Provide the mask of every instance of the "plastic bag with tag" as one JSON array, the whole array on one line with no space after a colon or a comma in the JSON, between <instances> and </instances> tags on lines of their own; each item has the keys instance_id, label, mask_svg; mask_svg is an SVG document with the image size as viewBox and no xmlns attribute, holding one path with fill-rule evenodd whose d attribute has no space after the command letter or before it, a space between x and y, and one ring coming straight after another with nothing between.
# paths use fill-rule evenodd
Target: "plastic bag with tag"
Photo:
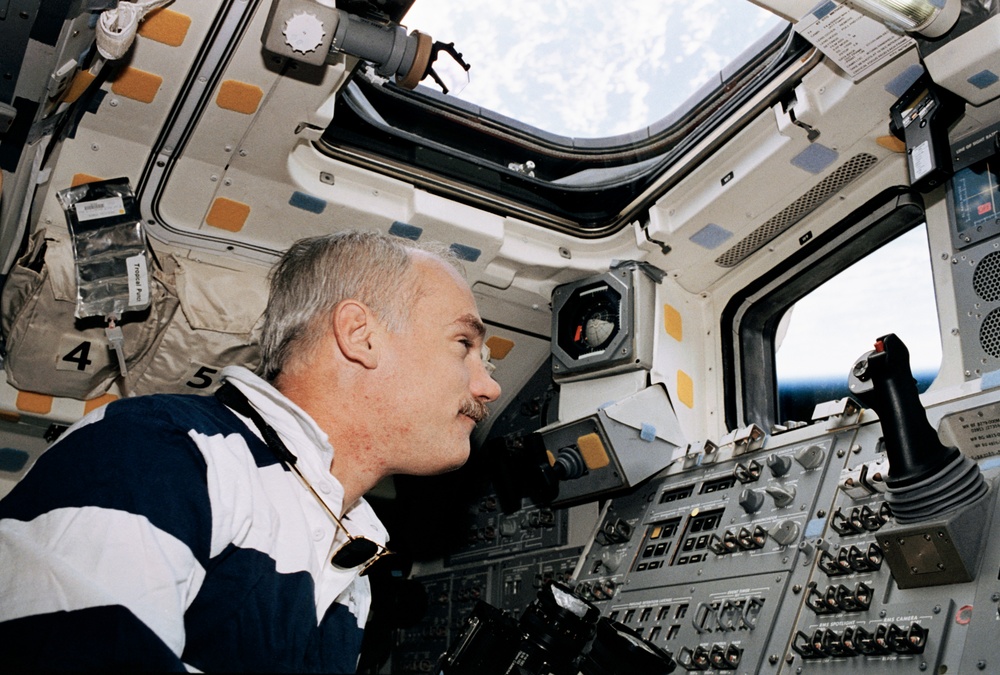
<instances>
[{"instance_id":1,"label":"plastic bag with tag","mask_svg":"<svg viewBox=\"0 0 1000 675\"><path fill-rule=\"evenodd\" d=\"M73 244L77 281L77 297L76 318L99 316L117 321L124 312L143 310L150 305L149 256L136 199L125 177L86 184L60 191L58 195L65 212Z\"/></svg>"},{"instance_id":2,"label":"plastic bag with tag","mask_svg":"<svg viewBox=\"0 0 1000 675\"><path fill-rule=\"evenodd\" d=\"M124 312L147 309L150 304L149 254L144 235L138 206L127 178L116 178L77 186L59 192L58 197L66 215L73 246L77 285L76 318L99 316L107 321L106 334L110 347L117 353L121 374L127 373L123 331L117 324Z\"/></svg>"}]
</instances>

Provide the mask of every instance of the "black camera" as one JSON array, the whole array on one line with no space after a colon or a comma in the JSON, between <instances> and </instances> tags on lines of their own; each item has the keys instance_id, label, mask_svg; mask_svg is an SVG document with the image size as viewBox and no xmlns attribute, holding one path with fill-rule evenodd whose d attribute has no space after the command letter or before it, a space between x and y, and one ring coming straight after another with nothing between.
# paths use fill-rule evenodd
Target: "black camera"
<instances>
[{"instance_id":1,"label":"black camera","mask_svg":"<svg viewBox=\"0 0 1000 675\"><path fill-rule=\"evenodd\" d=\"M643 639L627 626L600 616L600 611L592 604L575 596L570 589L558 582L543 585L534 601L526 608L519 621L489 604L479 601L466 621L464 631L441 658L434 672L440 675L596 675L666 675L674 671L676 665L670 653Z\"/></svg>"}]
</instances>

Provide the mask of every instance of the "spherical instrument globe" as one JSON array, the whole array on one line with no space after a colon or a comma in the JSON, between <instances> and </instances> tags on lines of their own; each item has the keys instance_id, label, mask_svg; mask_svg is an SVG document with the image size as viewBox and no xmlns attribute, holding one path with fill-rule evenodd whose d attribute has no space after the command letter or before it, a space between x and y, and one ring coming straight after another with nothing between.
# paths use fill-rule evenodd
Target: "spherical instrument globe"
<instances>
[{"instance_id":1,"label":"spherical instrument globe","mask_svg":"<svg viewBox=\"0 0 1000 675\"><path fill-rule=\"evenodd\" d=\"M616 327L616 317L609 312L606 306L598 309L586 318L584 326L584 338L585 346L593 349L601 347L611 338L615 331Z\"/></svg>"}]
</instances>

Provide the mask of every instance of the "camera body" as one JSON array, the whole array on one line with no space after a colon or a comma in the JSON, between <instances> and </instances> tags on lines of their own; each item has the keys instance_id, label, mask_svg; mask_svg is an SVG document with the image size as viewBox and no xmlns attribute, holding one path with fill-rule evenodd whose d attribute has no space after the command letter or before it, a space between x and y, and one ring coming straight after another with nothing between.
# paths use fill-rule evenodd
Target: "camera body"
<instances>
[{"instance_id":1,"label":"camera body","mask_svg":"<svg viewBox=\"0 0 1000 675\"><path fill-rule=\"evenodd\" d=\"M441 658L435 672L441 675L602 675L667 675L677 667L670 653L641 638L636 632L620 623L601 617L597 607L573 595L570 589L559 583L545 584L518 620L485 602L479 601L466 621L465 629Z\"/></svg>"}]
</instances>

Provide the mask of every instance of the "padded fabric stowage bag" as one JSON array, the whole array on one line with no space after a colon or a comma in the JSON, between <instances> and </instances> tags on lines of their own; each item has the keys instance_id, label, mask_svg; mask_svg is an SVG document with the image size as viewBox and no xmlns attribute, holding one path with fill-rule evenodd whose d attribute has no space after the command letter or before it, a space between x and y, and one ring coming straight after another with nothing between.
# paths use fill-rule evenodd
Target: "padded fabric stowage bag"
<instances>
[{"instance_id":1,"label":"padded fabric stowage bag","mask_svg":"<svg viewBox=\"0 0 1000 675\"><path fill-rule=\"evenodd\" d=\"M162 279L176 292L180 302L180 311L175 312L169 324L159 337L158 345L141 362L130 368L128 379L130 394L137 395L151 393L209 393L215 389L221 369L227 365L241 365L255 371L260 361L259 326L267 300L267 287L265 274L226 268L189 259L170 256L163 259Z\"/></svg>"},{"instance_id":2,"label":"padded fabric stowage bag","mask_svg":"<svg viewBox=\"0 0 1000 675\"><path fill-rule=\"evenodd\" d=\"M121 319L128 375L118 384L128 396L152 393L208 393L214 390L221 368L235 363L254 370L259 364L258 330L268 294L265 271L232 269L169 255L151 270L151 308L142 312L126 313ZM41 232L33 234L28 250L16 263L5 284L0 302L0 325L6 338L7 353L4 363L8 383L20 390L84 400L103 395L120 374L116 358L108 346L104 324L99 318L75 320L76 294L72 251L65 234Z\"/></svg>"},{"instance_id":3,"label":"padded fabric stowage bag","mask_svg":"<svg viewBox=\"0 0 1000 675\"><path fill-rule=\"evenodd\" d=\"M76 299L73 254L67 237L41 230L32 235L27 252L17 260L9 275L0 298L0 314L7 352L4 365L8 383L20 390L85 400L104 394L119 374L117 359L108 346L104 322L98 317L81 320L75 319ZM126 313L120 322L125 338L126 363L133 363L145 358L156 341L156 332L164 327L178 305L176 296L160 283L152 283L151 307L141 312Z\"/></svg>"}]
</instances>

